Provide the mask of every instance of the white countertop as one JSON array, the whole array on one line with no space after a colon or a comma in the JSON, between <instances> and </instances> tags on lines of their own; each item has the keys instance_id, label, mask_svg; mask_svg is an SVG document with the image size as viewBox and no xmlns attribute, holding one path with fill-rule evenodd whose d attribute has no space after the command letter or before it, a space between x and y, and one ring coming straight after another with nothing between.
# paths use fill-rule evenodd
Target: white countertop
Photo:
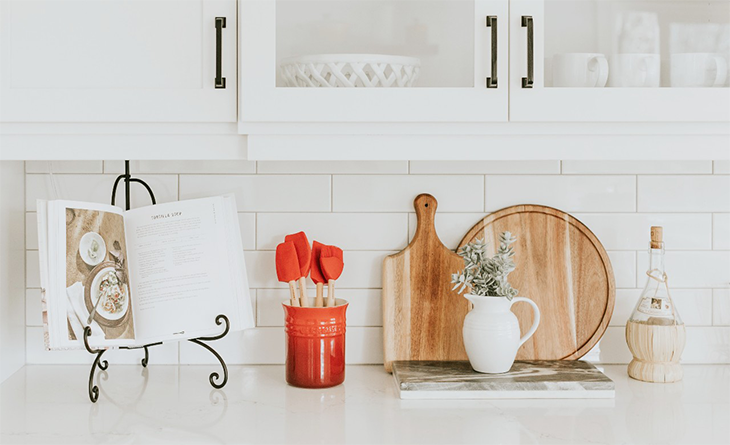
<instances>
[{"instance_id":1,"label":"white countertop","mask_svg":"<svg viewBox=\"0 0 730 445\"><path fill-rule=\"evenodd\" d=\"M222 390L213 390L208 383L208 373L218 370L213 366L128 366L111 364L107 372L100 375L101 397L95 405L87 397L88 366L26 366L0 385L0 442L5 443L433 443L689 443L693 444L730 443L730 365L686 365L684 381L674 384L648 384L628 379L624 365L599 366L616 384L616 399L600 400L575 400L401 401L397 396L392 377L379 366L348 366L345 384L325 390L304 390L285 385L283 366L231 366L229 384Z\"/></svg>"}]
</instances>

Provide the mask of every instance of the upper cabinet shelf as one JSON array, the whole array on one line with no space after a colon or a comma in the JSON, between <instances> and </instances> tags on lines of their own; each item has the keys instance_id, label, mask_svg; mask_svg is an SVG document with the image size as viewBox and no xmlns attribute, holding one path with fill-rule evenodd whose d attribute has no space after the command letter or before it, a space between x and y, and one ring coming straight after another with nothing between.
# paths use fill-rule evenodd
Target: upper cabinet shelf
<instances>
[{"instance_id":1,"label":"upper cabinet shelf","mask_svg":"<svg viewBox=\"0 0 730 445\"><path fill-rule=\"evenodd\" d=\"M419 122L423 123L570 122L730 122L730 77L727 70L730 51L730 3L726 0L419 0L243 0L240 5L241 129L257 131L267 127L245 124L314 122L345 123ZM377 59L377 54L404 56L418 61L418 78L411 84L370 88L368 78L378 76L364 58ZM360 70L366 82L341 82L357 76ZM384 56L379 67L392 70Z\"/></svg>"},{"instance_id":2,"label":"upper cabinet shelf","mask_svg":"<svg viewBox=\"0 0 730 445\"><path fill-rule=\"evenodd\" d=\"M728 71L730 52L730 2L723 0L700 1L696 0L510 0L510 121L527 122L726 122L730 120L730 78ZM533 65L532 88L525 88L521 79L527 76L529 62Z\"/></svg>"},{"instance_id":3,"label":"upper cabinet shelf","mask_svg":"<svg viewBox=\"0 0 730 445\"><path fill-rule=\"evenodd\" d=\"M4 0L0 2L0 122L236 122L237 116L237 38L236 0L76 0L34 1ZM217 77L226 79L225 87L216 84Z\"/></svg>"},{"instance_id":4,"label":"upper cabinet shelf","mask_svg":"<svg viewBox=\"0 0 730 445\"><path fill-rule=\"evenodd\" d=\"M241 121L249 122L506 122L508 118L507 72L508 3L504 0L455 1L451 0L389 1L373 0L280 0L245 0L240 3ZM493 88L486 88L487 76L494 76ZM493 26L485 27L488 15ZM497 63L501 54L503 64Z\"/></svg>"}]
</instances>

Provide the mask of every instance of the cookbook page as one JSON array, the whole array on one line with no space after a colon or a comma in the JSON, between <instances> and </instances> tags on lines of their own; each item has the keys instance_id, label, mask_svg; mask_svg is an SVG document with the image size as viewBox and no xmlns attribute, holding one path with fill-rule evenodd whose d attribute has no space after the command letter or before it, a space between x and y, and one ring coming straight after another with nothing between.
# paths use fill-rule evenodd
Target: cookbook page
<instances>
[{"instance_id":1,"label":"cookbook page","mask_svg":"<svg viewBox=\"0 0 730 445\"><path fill-rule=\"evenodd\" d=\"M226 211L222 197L216 197L161 204L132 210L125 212L125 222L132 265L131 282L135 291L135 306L139 340L144 343L177 339L184 339L220 333L223 328L215 323L217 314L226 314L232 321L239 314L231 312L231 300L237 292L228 262Z\"/></svg>"},{"instance_id":2,"label":"cookbook page","mask_svg":"<svg viewBox=\"0 0 730 445\"><path fill-rule=\"evenodd\" d=\"M121 209L108 205L67 201L53 201L50 207L55 223L50 229L49 242L55 240L50 251L55 284L51 292L46 292L46 299L54 298L50 307L55 313L49 314L55 321L56 328L48 332L58 332L57 346L61 348L82 346L83 329L90 325L92 332L88 342L95 347L129 346L135 344L135 324L127 257L127 242L125 234L123 213Z\"/></svg>"}]
</instances>

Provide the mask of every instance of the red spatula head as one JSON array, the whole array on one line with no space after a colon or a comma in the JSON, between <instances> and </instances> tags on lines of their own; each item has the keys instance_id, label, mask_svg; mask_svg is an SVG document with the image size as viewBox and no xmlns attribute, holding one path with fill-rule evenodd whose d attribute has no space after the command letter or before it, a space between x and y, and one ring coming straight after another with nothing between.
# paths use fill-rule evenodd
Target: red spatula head
<instances>
[{"instance_id":1,"label":"red spatula head","mask_svg":"<svg viewBox=\"0 0 730 445\"><path fill-rule=\"evenodd\" d=\"M278 245L276 249L276 269L278 280L282 282L289 282L298 280L301 276L295 245L291 242L285 242Z\"/></svg>"},{"instance_id":2,"label":"red spatula head","mask_svg":"<svg viewBox=\"0 0 730 445\"><path fill-rule=\"evenodd\" d=\"M320 258L320 265L324 276L328 281L333 280L337 280L340 276L344 268L343 255L343 251L339 248L335 246L323 246Z\"/></svg>"},{"instance_id":3,"label":"red spatula head","mask_svg":"<svg viewBox=\"0 0 730 445\"><path fill-rule=\"evenodd\" d=\"M292 242L295 247L301 276L305 277L310 273L311 257L311 248L308 240L304 232L299 232L294 234L288 235L285 238L285 242Z\"/></svg>"},{"instance_id":4,"label":"red spatula head","mask_svg":"<svg viewBox=\"0 0 730 445\"><path fill-rule=\"evenodd\" d=\"M316 241L313 241L312 249L311 262L311 277L312 281L316 284L325 283L326 281L321 268L320 263L321 251L323 247L327 247L325 245Z\"/></svg>"}]
</instances>

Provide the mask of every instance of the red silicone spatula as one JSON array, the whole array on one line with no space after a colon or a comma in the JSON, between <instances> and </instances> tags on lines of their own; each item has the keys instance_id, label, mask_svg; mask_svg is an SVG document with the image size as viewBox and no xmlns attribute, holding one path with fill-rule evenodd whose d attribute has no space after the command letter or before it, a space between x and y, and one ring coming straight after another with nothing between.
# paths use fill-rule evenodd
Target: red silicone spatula
<instances>
[{"instance_id":1,"label":"red silicone spatula","mask_svg":"<svg viewBox=\"0 0 730 445\"><path fill-rule=\"evenodd\" d=\"M320 266L321 249L326 245L313 240L311 262L311 279L316 285L316 292L315 307L324 307L323 290L323 286L326 281Z\"/></svg>"},{"instance_id":2,"label":"red silicone spatula","mask_svg":"<svg viewBox=\"0 0 730 445\"><path fill-rule=\"evenodd\" d=\"M300 232L285 236L285 242L292 242L295 246L300 272L299 284L300 286L300 302L302 307L307 307L309 306L306 295L306 277L309 275L311 263L311 248L308 240L304 232Z\"/></svg>"},{"instance_id":3,"label":"red silicone spatula","mask_svg":"<svg viewBox=\"0 0 730 445\"><path fill-rule=\"evenodd\" d=\"M299 302L296 296L295 283L301 276L295 245L291 242L285 242L278 245L276 249L276 269L278 280L289 284L290 292L291 306L300 306Z\"/></svg>"},{"instance_id":4,"label":"red silicone spatula","mask_svg":"<svg viewBox=\"0 0 730 445\"><path fill-rule=\"evenodd\" d=\"M343 255L343 250L335 246L323 246L320 257L320 266L328 285L328 297L326 306L328 307L335 306L334 285L334 281L339 278L344 268Z\"/></svg>"}]
</instances>

